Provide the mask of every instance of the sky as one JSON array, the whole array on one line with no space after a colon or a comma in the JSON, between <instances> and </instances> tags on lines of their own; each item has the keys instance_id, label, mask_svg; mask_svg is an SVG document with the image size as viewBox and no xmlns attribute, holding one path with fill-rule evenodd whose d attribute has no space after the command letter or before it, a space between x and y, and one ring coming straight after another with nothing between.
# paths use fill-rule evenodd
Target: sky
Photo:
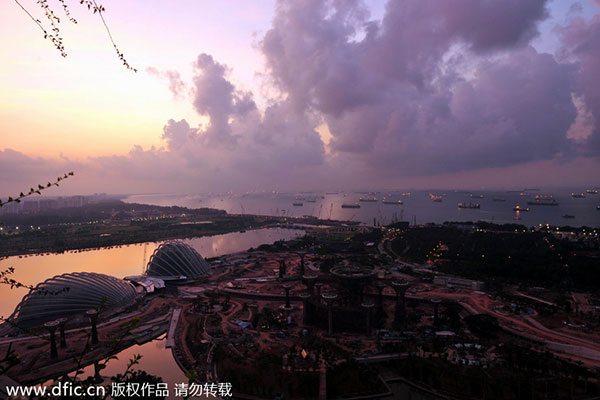
<instances>
[{"instance_id":1,"label":"sky","mask_svg":"<svg viewBox=\"0 0 600 400\"><path fill-rule=\"evenodd\" d=\"M57 15L67 57L63 57L15 1L1 2L0 125L0 195L12 195L71 170L76 174L52 194L96 193L197 193L258 190L421 188L516 188L526 186L600 186L600 0L484 0L408 0L400 1L314 0L207 1L106 0L104 16L119 49L138 72L129 71L120 63L100 19L75 1L65 1L78 24L70 23L59 2L48 2ZM49 23L35 0L18 1L47 27Z\"/></svg>"}]
</instances>

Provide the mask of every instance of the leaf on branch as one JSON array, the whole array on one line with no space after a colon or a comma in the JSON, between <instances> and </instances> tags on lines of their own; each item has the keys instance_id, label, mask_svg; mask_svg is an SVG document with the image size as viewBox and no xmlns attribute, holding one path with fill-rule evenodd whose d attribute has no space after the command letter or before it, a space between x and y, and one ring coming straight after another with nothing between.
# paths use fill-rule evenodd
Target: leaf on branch
<instances>
[{"instance_id":1,"label":"leaf on branch","mask_svg":"<svg viewBox=\"0 0 600 400\"><path fill-rule=\"evenodd\" d=\"M10 196L8 198L5 202L0 201L0 206L4 205L8 203L13 202L19 203L21 199L32 195L35 193L41 195L41 190L43 190L54 185L59 187L58 182L63 180L69 177L74 175L73 171L66 173L62 176L57 177L57 181L53 183L49 182L44 186L38 183L38 190L36 190L32 187L26 194L24 192L20 192L20 194L14 198Z\"/></svg>"}]
</instances>

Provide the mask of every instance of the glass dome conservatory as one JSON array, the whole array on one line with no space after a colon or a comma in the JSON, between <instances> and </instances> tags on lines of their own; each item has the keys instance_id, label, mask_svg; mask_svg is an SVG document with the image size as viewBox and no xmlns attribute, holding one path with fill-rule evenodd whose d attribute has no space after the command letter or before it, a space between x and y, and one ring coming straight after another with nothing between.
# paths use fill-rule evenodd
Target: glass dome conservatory
<instances>
[{"instance_id":1,"label":"glass dome conservatory","mask_svg":"<svg viewBox=\"0 0 600 400\"><path fill-rule=\"evenodd\" d=\"M39 284L25 296L17 306L10 319L15 325L21 328L30 328L61 317L66 317L85 312L90 309L101 306L103 298L107 298L104 307L115 308L131 304L136 298L137 294L134 286L130 283L121 279L103 274L83 272L69 273L53 277Z\"/></svg>"},{"instance_id":2,"label":"glass dome conservatory","mask_svg":"<svg viewBox=\"0 0 600 400\"><path fill-rule=\"evenodd\" d=\"M199 253L190 246L180 241L174 241L161 244L153 253L148 263L146 273L147 275L155 277L175 277L184 276L188 279L196 279L204 277L210 274L209 265Z\"/></svg>"}]
</instances>

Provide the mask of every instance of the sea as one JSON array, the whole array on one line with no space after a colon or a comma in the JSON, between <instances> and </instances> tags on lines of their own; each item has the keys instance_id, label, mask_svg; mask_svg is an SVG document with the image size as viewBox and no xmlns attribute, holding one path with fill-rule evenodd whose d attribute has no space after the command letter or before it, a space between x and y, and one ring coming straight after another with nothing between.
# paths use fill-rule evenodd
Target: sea
<instances>
[{"instance_id":1,"label":"sea","mask_svg":"<svg viewBox=\"0 0 600 400\"><path fill-rule=\"evenodd\" d=\"M356 221L366 225L384 225L399 220L408 221L412 224L441 223L448 221L482 221L500 224L517 223L529 227L541 225L582 227L600 227L600 194L588 194L584 188L575 192L566 189L549 191L537 190L515 191L429 191L421 190L417 191L309 192L222 194L141 194L127 196L123 201L166 206L181 206L193 208L206 207L220 209L232 214L249 214L296 217L310 216L326 219ZM557 206L527 205L528 201L535 200L536 196L552 197L558 204ZM478 203L481 208L459 208L458 203ZM385 198L388 203L399 200L404 204L385 204L381 201ZM515 206L529 209L529 211L512 211ZM343 204L360 206L360 208L342 208ZM362 198L378 199L376 201L360 201ZM441 198L442 202L432 201L434 197ZM573 197L574 194L585 197Z\"/></svg>"}]
</instances>

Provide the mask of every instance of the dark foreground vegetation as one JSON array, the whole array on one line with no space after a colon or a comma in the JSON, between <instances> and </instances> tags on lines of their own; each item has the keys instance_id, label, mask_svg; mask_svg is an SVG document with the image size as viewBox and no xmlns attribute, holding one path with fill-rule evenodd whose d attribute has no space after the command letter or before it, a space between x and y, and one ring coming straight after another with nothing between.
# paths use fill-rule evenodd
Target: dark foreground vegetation
<instances>
[{"instance_id":1,"label":"dark foreground vegetation","mask_svg":"<svg viewBox=\"0 0 600 400\"><path fill-rule=\"evenodd\" d=\"M486 224L482 226L475 224L447 224L442 226L434 226L409 229L397 234L392 244L393 251L404 258L419 263L434 262L438 271L454 275L485 281L491 287L498 287L505 284L518 284L528 286L544 286L559 289L581 290L588 292L597 292L600 279L600 254L599 237L595 235L593 228L580 228L576 231L568 227L558 227L534 230L518 225L498 225Z\"/></svg>"},{"instance_id":2,"label":"dark foreground vegetation","mask_svg":"<svg viewBox=\"0 0 600 400\"><path fill-rule=\"evenodd\" d=\"M439 358L423 358L410 356L404 359L389 361L382 367L393 372L410 381L417 382L441 394L464 399L557 399L594 398L600 393L600 389L595 379L595 374L578 365L556 358L550 353L540 353L523 346L504 344L497 347L502 362L483 370L480 366L456 365Z\"/></svg>"}]
</instances>

